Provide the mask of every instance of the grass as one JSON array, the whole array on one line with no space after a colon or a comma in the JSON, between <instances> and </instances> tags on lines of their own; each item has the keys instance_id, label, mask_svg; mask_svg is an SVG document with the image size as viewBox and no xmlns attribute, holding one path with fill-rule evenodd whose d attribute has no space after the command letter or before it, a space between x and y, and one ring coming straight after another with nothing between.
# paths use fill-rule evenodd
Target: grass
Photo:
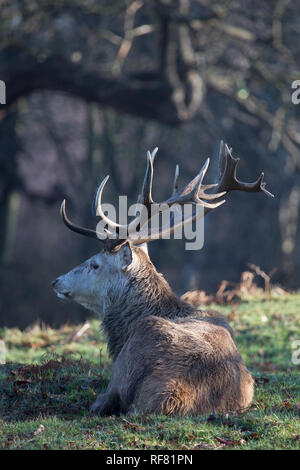
<instances>
[{"instance_id":1,"label":"grass","mask_svg":"<svg viewBox=\"0 0 300 470\"><path fill-rule=\"evenodd\" d=\"M59 329L53 329L36 325L23 332L17 329L0 329L0 338L4 341L7 350L6 363L0 366L0 449L216 449L300 449L300 385L299 366L292 362L292 342L300 339L300 294L274 295L268 301L261 292L254 296L243 296L242 301L235 305L209 306L223 312L228 318L235 332L240 352L256 380L255 398L251 410L239 415L212 417L203 416L179 418L149 415L100 418L89 413L89 406L100 392L107 386L111 372L111 363L107 355L105 342L97 320L90 320L90 327L78 341L73 337L80 327L67 325Z\"/></svg>"}]
</instances>

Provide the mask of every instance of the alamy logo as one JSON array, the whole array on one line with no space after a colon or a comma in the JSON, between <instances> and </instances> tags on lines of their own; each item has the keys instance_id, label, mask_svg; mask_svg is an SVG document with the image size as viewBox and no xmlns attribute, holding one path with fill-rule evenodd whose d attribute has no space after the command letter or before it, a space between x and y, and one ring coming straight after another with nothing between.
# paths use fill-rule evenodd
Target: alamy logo
<instances>
[{"instance_id":1,"label":"alamy logo","mask_svg":"<svg viewBox=\"0 0 300 470\"><path fill-rule=\"evenodd\" d=\"M294 351L293 351L291 360L293 364L298 365L300 364L300 340L297 340L293 341L291 346Z\"/></svg>"},{"instance_id":2,"label":"alamy logo","mask_svg":"<svg viewBox=\"0 0 300 470\"><path fill-rule=\"evenodd\" d=\"M170 239L172 235L176 239L185 239L189 241L185 245L186 250L199 250L203 247L204 241L204 207L200 205L184 204L181 205L177 204L155 203L151 204L150 214L145 205L139 203L128 206L127 196L119 196L119 206L118 210L110 203L101 204L101 213L98 209L96 214L102 218L98 223L96 229L97 235L100 240L105 240L106 238L140 240ZM131 223L128 222L128 217L135 217ZM119 223L116 223L117 213L119 214Z\"/></svg>"},{"instance_id":3,"label":"alamy logo","mask_svg":"<svg viewBox=\"0 0 300 470\"><path fill-rule=\"evenodd\" d=\"M296 90L293 92L291 97L293 105L294 104L299 104L300 102L300 80L296 80L292 83L291 87Z\"/></svg>"},{"instance_id":4,"label":"alamy logo","mask_svg":"<svg viewBox=\"0 0 300 470\"><path fill-rule=\"evenodd\" d=\"M0 104L6 104L6 86L4 81L0 80Z\"/></svg>"},{"instance_id":5,"label":"alamy logo","mask_svg":"<svg viewBox=\"0 0 300 470\"><path fill-rule=\"evenodd\" d=\"M2 340L0 340L0 364L5 364L6 362L6 349L5 342Z\"/></svg>"}]
</instances>

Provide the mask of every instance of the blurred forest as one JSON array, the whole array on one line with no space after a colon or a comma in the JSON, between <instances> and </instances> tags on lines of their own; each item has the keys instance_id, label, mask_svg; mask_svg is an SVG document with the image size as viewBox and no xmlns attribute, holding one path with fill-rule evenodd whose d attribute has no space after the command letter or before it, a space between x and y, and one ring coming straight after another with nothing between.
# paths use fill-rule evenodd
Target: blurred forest
<instances>
[{"instance_id":1,"label":"blurred forest","mask_svg":"<svg viewBox=\"0 0 300 470\"><path fill-rule=\"evenodd\" d=\"M295 0L237 0L227 1L205 0L31 0L0 0L0 79L6 83L6 105L0 105L0 325L25 327L38 319L52 325L83 320L86 314L82 307L56 299L50 282L96 252L97 242L71 234L62 223L58 211L61 200L66 196L71 218L84 225L95 227L90 208L96 186L106 174L112 176L104 200L117 202L118 194L127 194L131 203L135 203L144 173L146 150L159 146L159 154L155 164L154 197L158 201L169 196L175 164L180 163L182 184L193 177L208 156L213 158L205 181L214 182L217 176L217 153L221 138L233 148L233 155L241 157L238 176L245 181L254 181L261 171L265 171L268 188L276 196L273 200L262 194L233 193L226 197L227 203L206 217L204 248L198 252L184 251L184 241L164 240L151 243L149 249L152 260L179 294L196 287L214 292L223 278L236 282L249 263L254 263L267 272L277 268L272 280L292 290L299 287L300 265L299 206L300 202L300 107L291 102L292 82L300 78L300 3Z\"/></svg>"}]
</instances>

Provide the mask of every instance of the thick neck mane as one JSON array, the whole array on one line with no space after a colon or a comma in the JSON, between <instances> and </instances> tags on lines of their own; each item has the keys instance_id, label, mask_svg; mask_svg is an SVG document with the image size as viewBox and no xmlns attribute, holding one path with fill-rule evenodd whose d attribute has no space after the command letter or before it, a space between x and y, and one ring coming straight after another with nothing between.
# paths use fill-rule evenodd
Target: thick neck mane
<instances>
[{"instance_id":1,"label":"thick neck mane","mask_svg":"<svg viewBox=\"0 0 300 470\"><path fill-rule=\"evenodd\" d=\"M168 318L184 317L194 313L194 308L177 297L172 290L162 274L158 273L147 255L141 249L134 249L139 259L138 267L130 279L126 291L120 300L112 305L105 314L103 322L103 327L107 336L109 353L115 360L127 339L131 331L136 325L137 321L147 316L152 315Z\"/></svg>"}]
</instances>

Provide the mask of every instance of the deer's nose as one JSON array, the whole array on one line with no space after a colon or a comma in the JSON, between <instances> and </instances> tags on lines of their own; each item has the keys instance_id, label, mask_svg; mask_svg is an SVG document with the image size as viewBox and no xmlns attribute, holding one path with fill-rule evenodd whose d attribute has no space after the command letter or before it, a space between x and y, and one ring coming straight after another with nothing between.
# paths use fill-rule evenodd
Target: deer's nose
<instances>
[{"instance_id":1,"label":"deer's nose","mask_svg":"<svg viewBox=\"0 0 300 470\"><path fill-rule=\"evenodd\" d=\"M52 287L53 287L57 284L58 280L59 279L54 279L56 280L52 281Z\"/></svg>"}]
</instances>

